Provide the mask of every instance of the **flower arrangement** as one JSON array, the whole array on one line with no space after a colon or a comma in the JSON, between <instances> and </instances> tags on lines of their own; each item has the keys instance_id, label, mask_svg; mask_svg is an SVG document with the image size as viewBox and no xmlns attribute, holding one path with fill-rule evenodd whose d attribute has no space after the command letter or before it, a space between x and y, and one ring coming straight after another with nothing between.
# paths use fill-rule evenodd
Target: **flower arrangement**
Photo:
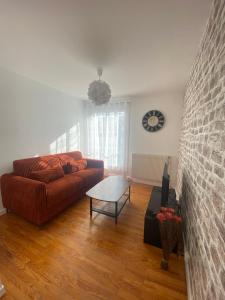
<instances>
[{"instance_id":1,"label":"flower arrangement","mask_svg":"<svg viewBox=\"0 0 225 300\"><path fill-rule=\"evenodd\" d=\"M182 234L182 219L180 215L175 213L175 211L173 208L165 207L161 207L159 212L156 216L156 217L159 222L160 233L161 237L161 241L163 253L163 258L161 262L161 267L166 270L168 270L168 263L171 252L173 251L176 246L177 248L177 255L181 255L183 247Z\"/></svg>"}]
</instances>

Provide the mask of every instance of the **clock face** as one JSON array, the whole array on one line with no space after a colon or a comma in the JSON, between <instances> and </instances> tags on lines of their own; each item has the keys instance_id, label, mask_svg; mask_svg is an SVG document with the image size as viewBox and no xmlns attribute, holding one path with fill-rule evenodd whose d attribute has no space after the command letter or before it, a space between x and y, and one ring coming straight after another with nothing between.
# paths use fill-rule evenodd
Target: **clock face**
<instances>
[{"instance_id":1,"label":"clock face","mask_svg":"<svg viewBox=\"0 0 225 300\"><path fill-rule=\"evenodd\" d=\"M165 118L163 114L159 111L155 110L150 110L152 111L147 112L144 116L142 120L142 124L145 130L146 130L149 132L154 132L160 130L163 126L165 122Z\"/></svg>"}]
</instances>

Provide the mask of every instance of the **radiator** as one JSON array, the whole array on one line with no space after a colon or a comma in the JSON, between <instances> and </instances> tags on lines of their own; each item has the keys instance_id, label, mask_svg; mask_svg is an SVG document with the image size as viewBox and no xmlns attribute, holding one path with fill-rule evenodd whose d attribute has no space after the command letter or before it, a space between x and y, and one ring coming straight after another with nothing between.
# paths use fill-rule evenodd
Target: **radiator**
<instances>
[{"instance_id":1,"label":"radiator","mask_svg":"<svg viewBox=\"0 0 225 300\"><path fill-rule=\"evenodd\" d=\"M168 158L168 156L158 155L132 153L132 177L134 181L159 186L161 186L162 182L162 177L164 165L166 161ZM173 156L171 157L170 155L169 160L169 167L170 181L170 185L171 187L175 187L176 182L177 164L177 157Z\"/></svg>"}]
</instances>

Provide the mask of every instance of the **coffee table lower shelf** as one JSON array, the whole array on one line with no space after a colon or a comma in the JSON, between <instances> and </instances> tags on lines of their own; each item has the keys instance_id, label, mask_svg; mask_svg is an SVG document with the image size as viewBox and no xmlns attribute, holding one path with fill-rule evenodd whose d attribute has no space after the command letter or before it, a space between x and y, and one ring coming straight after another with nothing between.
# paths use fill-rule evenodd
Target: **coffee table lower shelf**
<instances>
[{"instance_id":1,"label":"coffee table lower shelf","mask_svg":"<svg viewBox=\"0 0 225 300\"><path fill-rule=\"evenodd\" d=\"M110 217L115 218L115 224L117 224L117 219L126 203L129 200L130 203L130 185L128 189L128 194L123 194L119 200L114 202L115 201L108 201L100 200L95 198L89 197L90 201L90 215L92 218L92 213L94 212L106 215ZM102 202L104 202L104 205L102 205ZM97 203L97 207L95 206Z\"/></svg>"}]
</instances>

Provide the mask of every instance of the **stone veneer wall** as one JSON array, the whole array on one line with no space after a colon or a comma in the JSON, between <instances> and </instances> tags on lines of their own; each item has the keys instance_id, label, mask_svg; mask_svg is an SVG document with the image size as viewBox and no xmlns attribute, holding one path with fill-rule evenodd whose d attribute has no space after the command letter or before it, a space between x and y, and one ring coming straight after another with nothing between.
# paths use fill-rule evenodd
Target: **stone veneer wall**
<instances>
[{"instance_id":1,"label":"stone veneer wall","mask_svg":"<svg viewBox=\"0 0 225 300\"><path fill-rule=\"evenodd\" d=\"M180 143L177 190L181 198L182 210L184 217L185 255L187 271L188 295L191 300L225 300L225 0L215 0L212 4L211 12L195 63L192 70L185 92L183 122Z\"/></svg>"}]
</instances>

